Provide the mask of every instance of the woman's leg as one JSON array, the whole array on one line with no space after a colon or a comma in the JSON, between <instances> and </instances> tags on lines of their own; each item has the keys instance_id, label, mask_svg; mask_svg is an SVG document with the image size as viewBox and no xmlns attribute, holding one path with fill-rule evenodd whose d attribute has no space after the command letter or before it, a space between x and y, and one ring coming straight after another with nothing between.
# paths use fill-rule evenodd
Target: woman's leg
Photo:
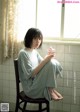
<instances>
[{"instance_id":1,"label":"woman's leg","mask_svg":"<svg viewBox=\"0 0 80 112\"><path fill-rule=\"evenodd\" d=\"M55 100L59 100L60 99L57 94L53 91L52 92L52 96L50 93L48 89L49 88L56 88L57 85L56 80L56 72L57 68L56 67L56 63L52 63L51 61L47 63L36 76L33 81L32 88L31 86L31 91L36 90L37 88L37 92L34 91L34 95L32 91L31 93L31 96L35 97L36 95L37 97L37 93L39 93L38 96L39 98L42 94L42 96L49 100L54 99Z\"/></svg>"}]
</instances>

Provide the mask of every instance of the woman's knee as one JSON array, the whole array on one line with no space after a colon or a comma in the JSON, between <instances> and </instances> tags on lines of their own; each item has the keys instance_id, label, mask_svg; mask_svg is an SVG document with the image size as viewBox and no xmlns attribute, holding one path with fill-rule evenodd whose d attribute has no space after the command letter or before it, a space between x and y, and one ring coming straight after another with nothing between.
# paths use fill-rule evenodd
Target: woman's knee
<instances>
[{"instance_id":1,"label":"woman's knee","mask_svg":"<svg viewBox=\"0 0 80 112\"><path fill-rule=\"evenodd\" d=\"M56 67L56 63L51 61L49 61L46 66L51 69L51 68L55 68Z\"/></svg>"}]
</instances>

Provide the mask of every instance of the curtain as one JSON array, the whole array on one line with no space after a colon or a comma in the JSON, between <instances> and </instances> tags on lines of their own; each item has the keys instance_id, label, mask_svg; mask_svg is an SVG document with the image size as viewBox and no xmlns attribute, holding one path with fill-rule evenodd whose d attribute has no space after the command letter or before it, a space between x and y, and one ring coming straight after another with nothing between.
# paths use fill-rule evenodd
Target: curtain
<instances>
[{"instance_id":1,"label":"curtain","mask_svg":"<svg viewBox=\"0 0 80 112\"><path fill-rule=\"evenodd\" d=\"M17 38L17 20L18 22L17 15L17 8L18 0L2 0L2 60L4 60L12 57L15 58L17 57L18 53L18 52L20 48L19 45L20 47L20 43L18 43Z\"/></svg>"}]
</instances>

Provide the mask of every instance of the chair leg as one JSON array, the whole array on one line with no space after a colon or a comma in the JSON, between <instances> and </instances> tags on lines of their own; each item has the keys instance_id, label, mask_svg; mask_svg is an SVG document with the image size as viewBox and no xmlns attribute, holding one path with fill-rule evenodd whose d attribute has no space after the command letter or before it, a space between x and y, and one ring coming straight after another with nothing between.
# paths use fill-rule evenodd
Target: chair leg
<instances>
[{"instance_id":1,"label":"chair leg","mask_svg":"<svg viewBox=\"0 0 80 112\"><path fill-rule=\"evenodd\" d=\"M24 112L26 107L27 102L25 102L23 106L23 108L22 112Z\"/></svg>"},{"instance_id":2,"label":"chair leg","mask_svg":"<svg viewBox=\"0 0 80 112\"><path fill-rule=\"evenodd\" d=\"M47 104L47 112L50 112L49 101Z\"/></svg>"},{"instance_id":3,"label":"chair leg","mask_svg":"<svg viewBox=\"0 0 80 112\"><path fill-rule=\"evenodd\" d=\"M42 108L42 103L39 103L39 112L41 112Z\"/></svg>"},{"instance_id":4,"label":"chair leg","mask_svg":"<svg viewBox=\"0 0 80 112\"><path fill-rule=\"evenodd\" d=\"M16 101L15 112L18 112L19 100L17 97Z\"/></svg>"}]
</instances>

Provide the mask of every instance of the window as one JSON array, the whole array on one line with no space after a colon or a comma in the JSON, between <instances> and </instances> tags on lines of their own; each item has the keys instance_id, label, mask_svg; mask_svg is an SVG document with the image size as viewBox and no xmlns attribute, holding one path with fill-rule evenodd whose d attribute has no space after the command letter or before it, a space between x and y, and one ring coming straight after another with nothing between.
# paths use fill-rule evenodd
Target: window
<instances>
[{"instance_id":1,"label":"window","mask_svg":"<svg viewBox=\"0 0 80 112\"><path fill-rule=\"evenodd\" d=\"M49 37L47 38L51 37L54 38L52 37L59 38L60 36L60 30L61 24L60 26L61 20L61 4L59 4L55 1L57 0L38 0L38 4L36 5L38 5L37 12L37 27L41 29L45 38Z\"/></svg>"},{"instance_id":2,"label":"window","mask_svg":"<svg viewBox=\"0 0 80 112\"><path fill-rule=\"evenodd\" d=\"M80 12L79 14L80 8L80 3L78 2L73 3L73 0L71 2L67 3L69 2L66 3L66 0L19 0L18 17L18 35L19 39L21 37L23 38L28 28L32 27L36 27L40 29L42 31L44 38L55 39L69 39L67 40L72 39L80 39ZM64 5L63 3L64 1ZM75 1L77 0L74 0Z\"/></svg>"},{"instance_id":3,"label":"window","mask_svg":"<svg viewBox=\"0 0 80 112\"><path fill-rule=\"evenodd\" d=\"M18 9L17 7L17 15L16 15L18 19L17 18L18 29L17 27L18 32L17 30L18 34L17 32L18 36L17 34L18 38L18 41L24 40L23 39L25 35L25 34L30 27L35 27L35 22L36 8L36 0L19 0L18 5L17 3L18 7L17 5Z\"/></svg>"},{"instance_id":4,"label":"window","mask_svg":"<svg viewBox=\"0 0 80 112\"><path fill-rule=\"evenodd\" d=\"M65 7L65 18L64 22L65 20L64 25L64 37L69 39L70 38L76 39L80 38L80 12L79 14L80 8L80 3L71 3L67 4L66 2Z\"/></svg>"}]
</instances>

